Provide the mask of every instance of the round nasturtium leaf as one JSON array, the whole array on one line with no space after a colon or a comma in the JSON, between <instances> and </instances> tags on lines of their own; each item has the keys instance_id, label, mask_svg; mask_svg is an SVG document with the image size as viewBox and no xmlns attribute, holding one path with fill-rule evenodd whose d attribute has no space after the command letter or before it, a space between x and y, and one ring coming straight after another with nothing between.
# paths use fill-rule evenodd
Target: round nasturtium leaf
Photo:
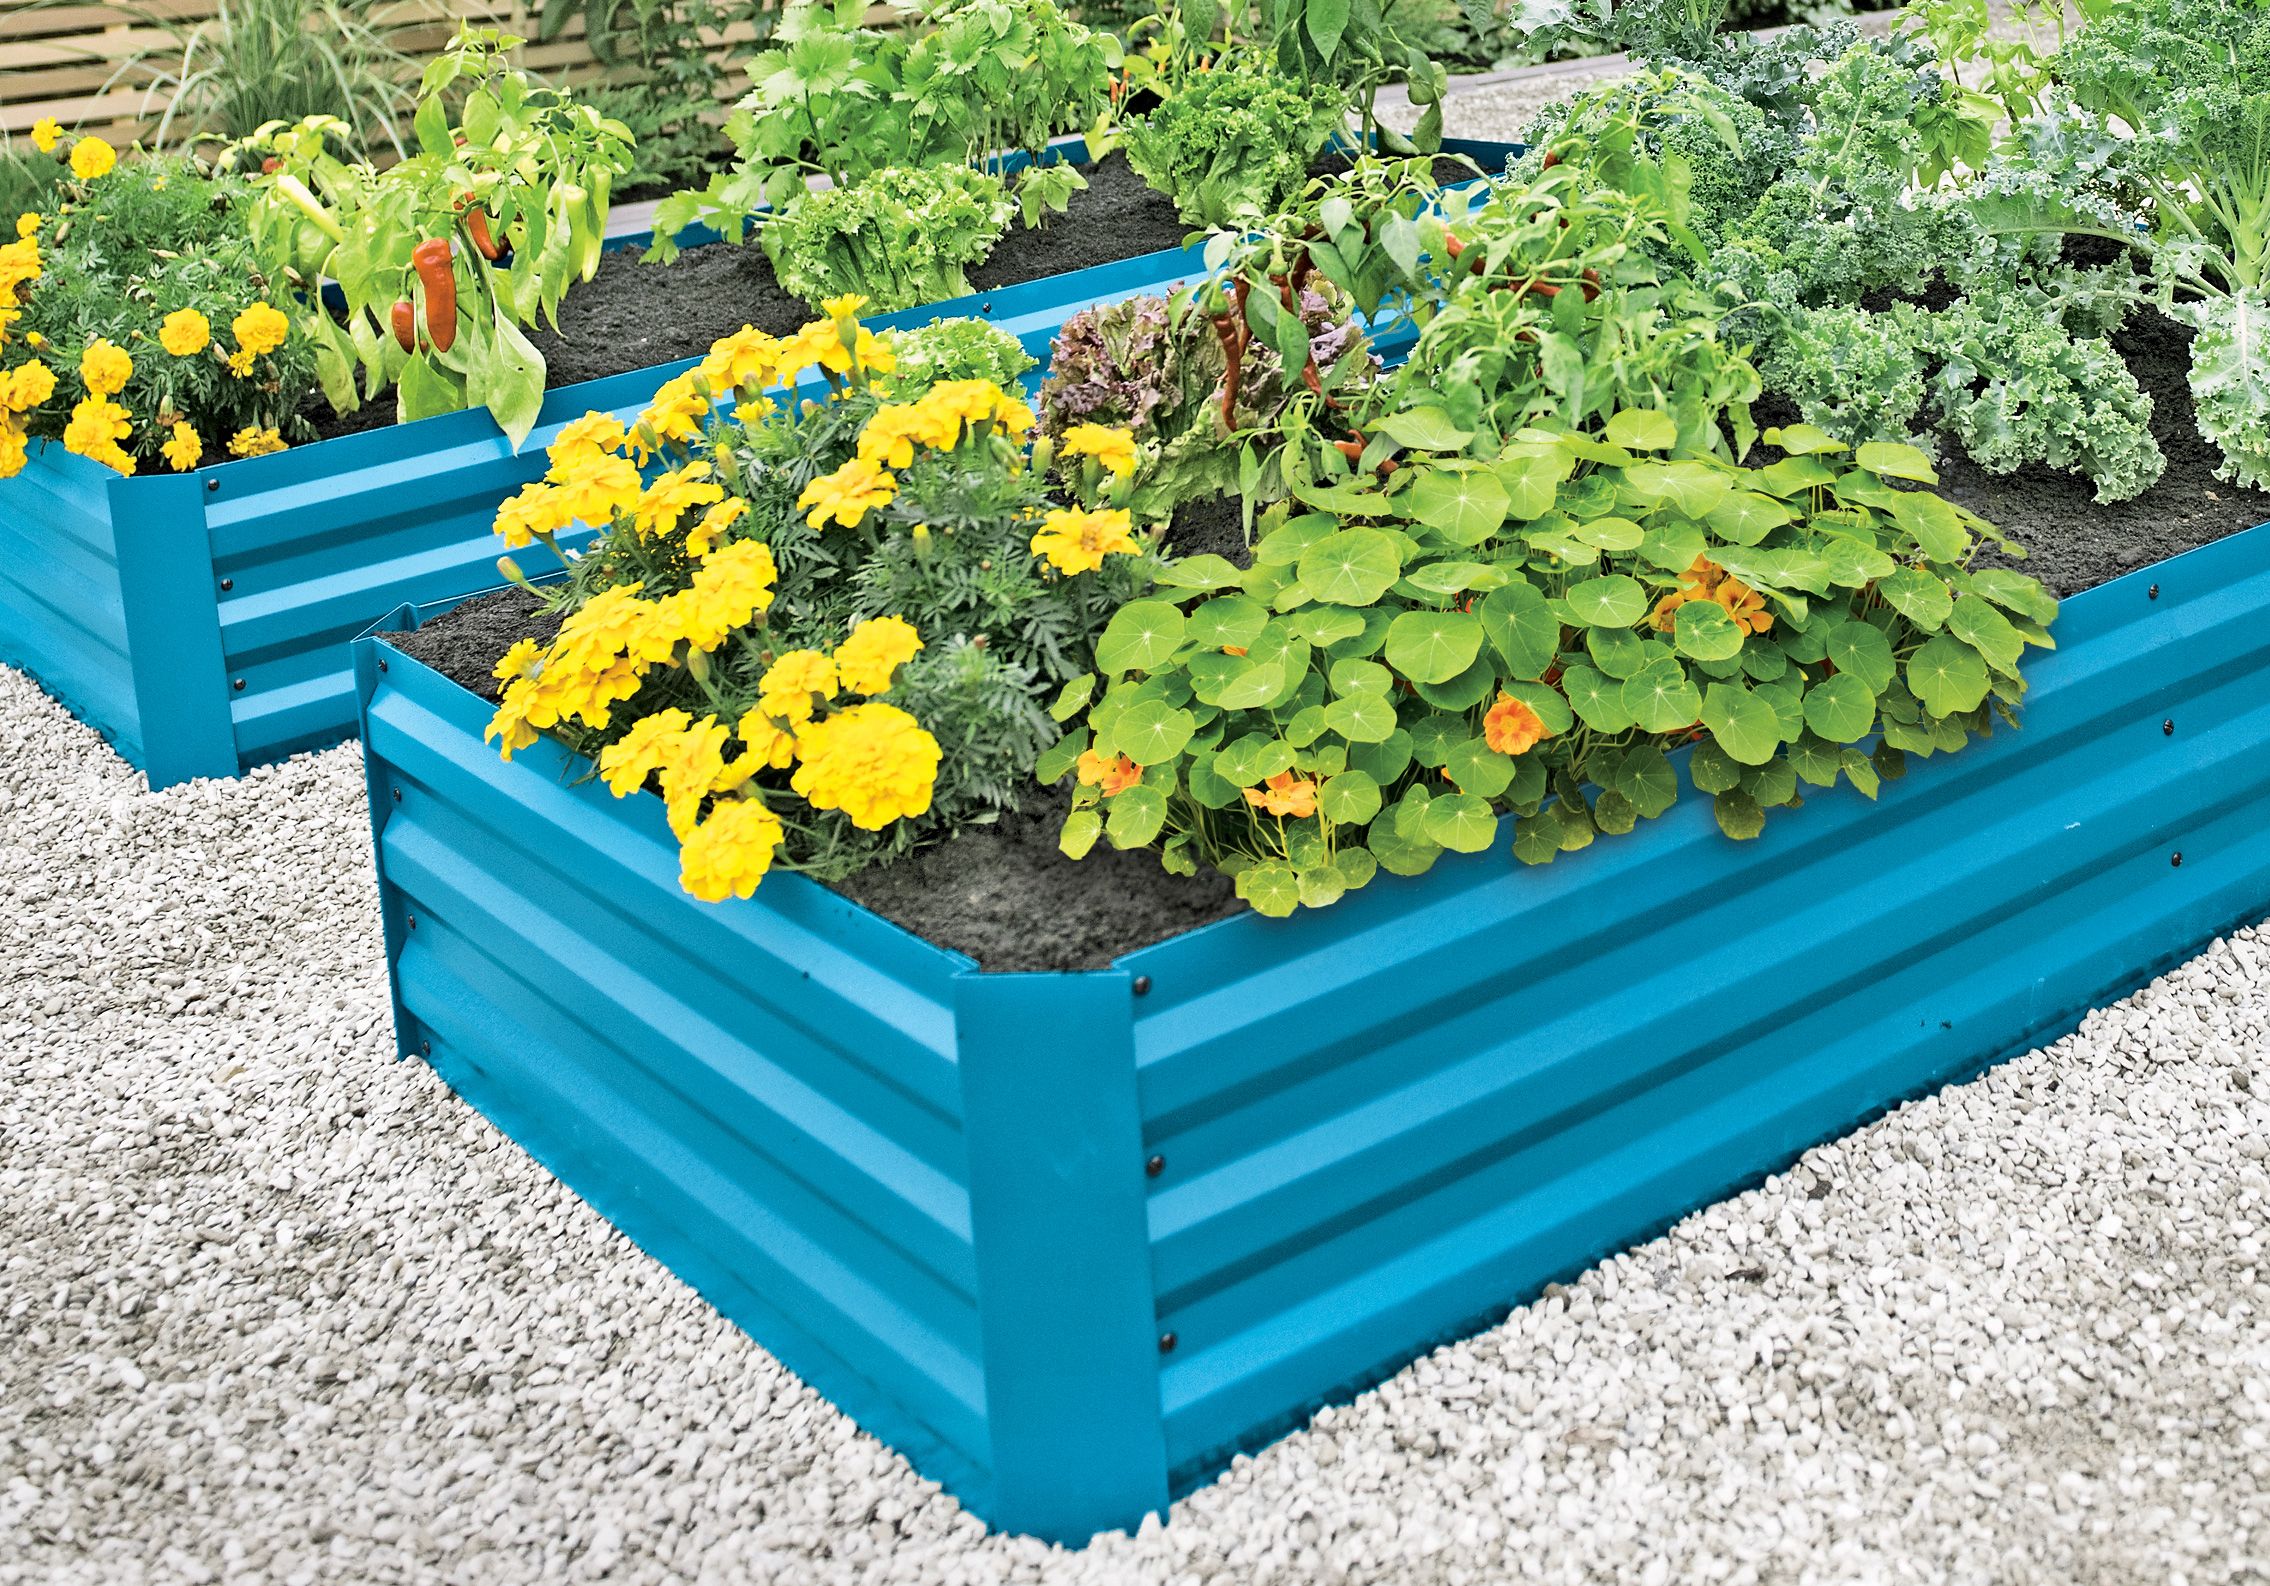
<instances>
[{"instance_id":1,"label":"round nasturtium leaf","mask_svg":"<svg viewBox=\"0 0 2270 1586\"><path fill-rule=\"evenodd\" d=\"M1136 600L1120 608L1108 622L1096 650L1098 665L1110 673L1152 670L1164 664L1182 643L1187 623L1180 609L1164 600Z\"/></svg>"},{"instance_id":2,"label":"round nasturtium leaf","mask_svg":"<svg viewBox=\"0 0 2270 1586\"><path fill-rule=\"evenodd\" d=\"M1333 532L1307 546L1300 555L1298 570L1302 587L1318 601L1345 606L1365 606L1377 600L1401 575L1401 561L1395 541L1379 530L1358 527Z\"/></svg>"},{"instance_id":3,"label":"round nasturtium leaf","mask_svg":"<svg viewBox=\"0 0 2270 1586\"><path fill-rule=\"evenodd\" d=\"M1738 683L1712 683L1705 692L1701 715L1702 722L1729 757L1742 765L1760 766L1773 758L1783 740L1780 717L1769 702Z\"/></svg>"},{"instance_id":4,"label":"round nasturtium leaf","mask_svg":"<svg viewBox=\"0 0 2270 1586\"><path fill-rule=\"evenodd\" d=\"M1820 738L1835 744L1850 744L1866 736L1875 723L1876 696L1856 674L1842 672L1815 683L1804 695L1803 710L1806 725Z\"/></svg>"},{"instance_id":5,"label":"round nasturtium leaf","mask_svg":"<svg viewBox=\"0 0 2270 1586\"><path fill-rule=\"evenodd\" d=\"M1350 769L1328 779L1321 786L1318 797L1319 807L1325 816L1338 824L1363 825L1371 821L1382 808L1381 790L1374 778L1362 770Z\"/></svg>"},{"instance_id":6,"label":"round nasturtium leaf","mask_svg":"<svg viewBox=\"0 0 2270 1586\"><path fill-rule=\"evenodd\" d=\"M1493 646L1506 663L1511 676L1523 679L1540 678L1553 664L1560 650L1561 625L1541 591L1524 580L1488 593L1479 604L1476 612Z\"/></svg>"},{"instance_id":7,"label":"round nasturtium leaf","mask_svg":"<svg viewBox=\"0 0 2270 1586\"><path fill-rule=\"evenodd\" d=\"M1125 709L1112 724L1110 736L1115 746L1137 764L1145 766L1161 763L1180 753L1196 730L1196 722L1190 711L1155 700L1142 700Z\"/></svg>"},{"instance_id":8,"label":"round nasturtium leaf","mask_svg":"<svg viewBox=\"0 0 2270 1586\"><path fill-rule=\"evenodd\" d=\"M1287 667L1284 659L1250 661L1246 669L1225 682L1216 690L1212 702L1224 709L1236 710L1260 707L1273 701L1284 690L1287 679Z\"/></svg>"},{"instance_id":9,"label":"round nasturtium leaf","mask_svg":"<svg viewBox=\"0 0 2270 1586\"><path fill-rule=\"evenodd\" d=\"M1941 717L1966 713L1982 703L1991 685L1990 675L1983 659L1970 646L1943 634L1926 641L1908 660L1906 675L1910 690L1929 713Z\"/></svg>"},{"instance_id":10,"label":"round nasturtium leaf","mask_svg":"<svg viewBox=\"0 0 2270 1586\"><path fill-rule=\"evenodd\" d=\"M1326 725L1351 744L1383 743L1397 730L1397 714L1394 706L1384 693L1354 693L1337 699L1324 706Z\"/></svg>"},{"instance_id":11,"label":"round nasturtium leaf","mask_svg":"<svg viewBox=\"0 0 2270 1586\"><path fill-rule=\"evenodd\" d=\"M1855 619L1848 619L1833 626L1826 635L1826 658L1841 673L1852 675L1873 692L1879 693L1891 683L1896 673L1896 662L1889 639L1875 625Z\"/></svg>"},{"instance_id":12,"label":"round nasturtium leaf","mask_svg":"<svg viewBox=\"0 0 2270 1586\"><path fill-rule=\"evenodd\" d=\"M1393 689L1394 675L1384 666L1365 659L1351 658L1334 661L1328 675L1331 688L1336 695L1345 696L1360 694L1386 695Z\"/></svg>"},{"instance_id":13,"label":"round nasturtium leaf","mask_svg":"<svg viewBox=\"0 0 2270 1586\"><path fill-rule=\"evenodd\" d=\"M1188 613L1185 640L1214 648L1245 647L1251 644L1268 622L1268 609L1250 596L1233 593L1202 602Z\"/></svg>"},{"instance_id":14,"label":"round nasturtium leaf","mask_svg":"<svg viewBox=\"0 0 2270 1586\"><path fill-rule=\"evenodd\" d=\"M1139 784L1123 790L1108 801L1107 835L1114 848L1123 850L1142 847L1154 840L1163 826L1168 808L1165 792L1156 787Z\"/></svg>"},{"instance_id":15,"label":"round nasturtium leaf","mask_svg":"<svg viewBox=\"0 0 2270 1586\"><path fill-rule=\"evenodd\" d=\"M1458 545L1472 546L1479 543L1504 525L1510 505L1509 491L1492 470L1484 468L1452 469L1437 467L1421 472L1401 501L1414 518Z\"/></svg>"},{"instance_id":16,"label":"round nasturtium leaf","mask_svg":"<svg viewBox=\"0 0 2270 1586\"><path fill-rule=\"evenodd\" d=\"M1290 916L1300 904L1300 888L1298 875L1292 866L1281 861L1267 861L1250 866L1239 874L1236 881L1236 893L1259 913L1271 917Z\"/></svg>"},{"instance_id":17,"label":"round nasturtium leaf","mask_svg":"<svg viewBox=\"0 0 2270 1586\"><path fill-rule=\"evenodd\" d=\"M1677 444L1678 424L1668 415L1657 410L1629 409L1618 412L1609 419L1605 429L1605 437L1611 444L1639 451L1668 450Z\"/></svg>"},{"instance_id":18,"label":"round nasturtium leaf","mask_svg":"<svg viewBox=\"0 0 2270 1586\"><path fill-rule=\"evenodd\" d=\"M1636 726L1649 733L1669 733L1694 725L1702 709L1702 695L1677 659L1667 655L1658 657L1622 685L1625 708Z\"/></svg>"},{"instance_id":19,"label":"round nasturtium leaf","mask_svg":"<svg viewBox=\"0 0 2270 1586\"><path fill-rule=\"evenodd\" d=\"M1093 807L1074 809L1068 814L1059 836L1059 850L1072 860L1083 859L1092 849L1102 831L1103 821L1101 814Z\"/></svg>"},{"instance_id":20,"label":"round nasturtium leaf","mask_svg":"<svg viewBox=\"0 0 2270 1586\"><path fill-rule=\"evenodd\" d=\"M1290 769L1296 756L1292 747L1264 733L1248 733L1227 745L1214 755L1212 769L1218 776L1238 787L1254 786L1279 773Z\"/></svg>"},{"instance_id":21,"label":"round nasturtium leaf","mask_svg":"<svg viewBox=\"0 0 2270 1586\"><path fill-rule=\"evenodd\" d=\"M1698 660L1713 662L1729 660L1741 652L1745 638L1744 630L1722 606L1711 600L1689 600L1677 608L1673 615L1673 635L1676 646L1681 653Z\"/></svg>"},{"instance_id":22,"label":"round nasturtium leaf","mask_svg":"<svg viewBox=\"0 0 2270 1586\"><path fill-rule=\"evenodd\" d=\"M1580 621L1593 626L1631 627L1646 613L1648 603L1644 587L1628 575L1610 574L1583 580L1570 586L1564 597L1569 608Z\"/></svg>"},{"instance_id":23,"label":"round nasturtium leaf","mask_svg":"<svg viewBox=\"0 0 2270 1586\"><path fill-rule=\"evenodd\" d=\"M1488 799L1495 799L1505 792L1514 780L1517 764L1515 759L1493 749L1483 739L1469 739L1453 748L1444 770L1460 791Z\"/></svg>"},{"instance_id":24,"label":"round nasturtium leaf","mask_svg":"<svg viewBox=\"0 0 2270 1586\"><path fill-rule=\"evenodd\" d=\"M1415 611L1399 615L1389 628L1383 655L1388 664L1408 679L1421 683L1443 683L1465 671L1476 659L1484 635L1480 621L1470 613Z\"/></svg>"},{"instance_id":25,"label":"round nasturtium leaf","mask_svg":"<svg viewBox=\"0 0 2270 1586\"><path fill-rule=\"evenodd\" d=\"M1476 795L1460 793L1433 799L1426 808L1422 823L1425 837L1448 850L1465 853L1482 852L1490 847L1496 836L1496 820L1487 801Z\"/></svg>"},{"instance_id":26,"label":"round nasturtium leaf","mask_svg":"<svg viewBox=\"0 0 2270 1586\"><path fill-rule=\"evenodd\" d=\"M1625 702L1622 683L1589 666L1572 664L1564 672L1561 685L1576 716L1595 733L1612 734L1623 732L1633 724L1630 712Z\"/></svg>"}]
</instances>

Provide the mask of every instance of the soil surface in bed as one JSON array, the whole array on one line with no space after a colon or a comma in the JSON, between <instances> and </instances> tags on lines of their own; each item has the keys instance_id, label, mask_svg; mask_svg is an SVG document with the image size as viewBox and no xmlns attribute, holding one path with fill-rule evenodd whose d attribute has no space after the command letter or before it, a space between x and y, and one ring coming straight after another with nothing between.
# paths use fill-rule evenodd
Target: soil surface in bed
<instances>
[{"instance_id":1,"label":"soil surface in bed","mask_svg":"<svg viewBox=\"0 0 2270 1586\"><path fill-rule=\"evenodd\" d=\"M1223 878L1170 876L1149 852L1120 853L1102 845L1083 862L1065 860L1054 845L1067 794L1057 793L994 827L968 830L888 866L848 879L834 889L937 945L963 951L992 971L1089 969L1243 909ZM2162 482L2134 501L2100 507L2088 482L2029 467L2007 477L1984 474L1950 444L1941 460L1942 489L1988 518L2030 554L2019 565L2064 597L2270 519L2270 494L2239 489L2213 478L2217 454L2195 431L2187 381L2187 332L2156 315L2143 315L2118 343L2155 403L2154 431L2169 460ZM487 699L495 700L494 663L518 637L548 639L557 625L516 589L477 599L392 643ZM1218 501L1185 508L1167 538L1180 554L1215 553L1244 566L1250 561L1238 502ZM1761 423L1785 420L1761 409Z\"/></svg>"}]
</instances>

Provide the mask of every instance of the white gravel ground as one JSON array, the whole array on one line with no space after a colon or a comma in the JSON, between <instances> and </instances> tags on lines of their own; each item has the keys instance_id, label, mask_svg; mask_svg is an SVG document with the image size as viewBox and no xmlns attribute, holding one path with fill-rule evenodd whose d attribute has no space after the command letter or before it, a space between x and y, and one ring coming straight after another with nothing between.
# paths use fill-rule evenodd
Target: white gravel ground
<instances>
[{"instance_id":1,"label":"white gravel ground","mask_svg":"<svg viewBox=\"0 0 2270 1586\"><path fill-rule=\"evenodd\" d=\"M390 1059L354 745L250 777L155 794L17 673L0 673L0 1582L84 1583L985 1582L1921 1581L2099 1583L2259 1581L2270 1568L2270 1329L2262 1265L2270 1126L2270 935L2243 932L2046 1050L1908 1109L1414 1368L1178 1506L1173 1524L1072 1554L991 1537L602 1224L418 1067Z\"/></svg>"}]
</instances>

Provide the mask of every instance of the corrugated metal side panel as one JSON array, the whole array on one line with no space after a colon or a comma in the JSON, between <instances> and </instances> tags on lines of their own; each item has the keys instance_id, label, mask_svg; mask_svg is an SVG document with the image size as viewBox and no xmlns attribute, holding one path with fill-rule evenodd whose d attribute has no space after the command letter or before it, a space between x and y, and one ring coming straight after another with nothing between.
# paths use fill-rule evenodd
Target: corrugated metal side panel
<instances>
[{"instance_id":1,"label":"corrugated metal side panel","mask_svg":"<svg viewBox=\"0 0 2270 1586\"><path fill-rule=\"evenodd\" d=\"M26 671L81 718L111 737L128 760L140 762L140 722L129 658L109 502L110 473L51 444L41 444L18 476L0 482L0 658Z\"/></svg>"},{"instance_id":2,"label":"corrugated metal side panel","mask_svg":"<svg viewBox=\"0 0 2270 1586\"><path fill-rule=\"evenodd\" d=\"M824 1388L951 1469L981 1469L987 1447L966 1162L953 1028L953 976L963 965L794 875L768 880L762 905L702 906L679 890L675 846L653 798L619 802L548 744L504 764L479 738L488 707L398 652L376 686L364 723L380 806L379 861L399 942L400 1037L585 1198Z\"/></svg>"},{"instance_id":3,"label":"corrugated metal side panel","mask_svg":"<svg viewBox=\"0 0 2270 1586\"><path fill-rule=\"evenodd\" d=\"M1149 1205L1160 1322L1181 1341L1163 1376L1170 1460L1182 1485L1445 1338L1893 1102L2020 1049L2270 903L2270 636L2257 615L2270 594L2270 526L2133 575L2067 603L2058 653L2035 661L2023 729L1913 768L1873 805L1845 789L1773 819L1759 842L1731 845L1694 794L1666 819L1536 871L1499 849L1302 921L1235 920L1125 960L1154 981L1136 1030L1146 1143L1173 1164Z\"/></svg>"}]
</instances>

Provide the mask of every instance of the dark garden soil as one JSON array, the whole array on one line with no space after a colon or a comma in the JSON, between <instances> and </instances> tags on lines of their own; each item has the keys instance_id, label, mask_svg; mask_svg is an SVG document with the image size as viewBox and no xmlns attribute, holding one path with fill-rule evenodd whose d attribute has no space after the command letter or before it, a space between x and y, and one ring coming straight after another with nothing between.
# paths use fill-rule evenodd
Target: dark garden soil
<instances>
[{"instance_id":1,"label":"dark garden soil","mask_svg":"<svg viewBox=\"0 0 2270 1586\"><path fill-rule=\"evenodd\" d=\"M762 246L753 240L741 246L717 242L687 250L668 267L643 265L637 248L607 251L593 280L571 287L560 308L558 331L543 327L529 337L546 361L548 390L700 356L717 340L748 325L783 336L811 320L815 311L780 285ZM968 273L974 291L981 293L1182 245L1188 232L1171 201L1150 190L1119 155L1088 170L1089 185L1037 230L1014 224L984 263ZM317 396L306 413L321 439L392 424L395 407L391 393L342 418Z\"/></svg>"}]
</instances>

